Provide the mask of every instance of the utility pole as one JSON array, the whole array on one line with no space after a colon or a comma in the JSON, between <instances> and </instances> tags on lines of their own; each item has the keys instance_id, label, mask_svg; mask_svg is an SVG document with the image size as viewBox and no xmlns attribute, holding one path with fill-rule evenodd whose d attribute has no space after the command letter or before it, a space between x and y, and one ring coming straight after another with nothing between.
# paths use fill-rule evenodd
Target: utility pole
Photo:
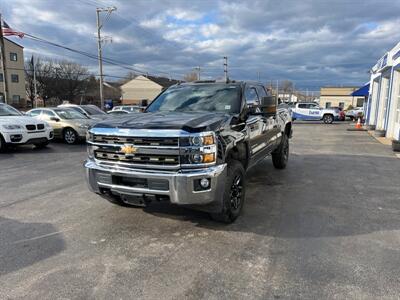
<instances>
[{"instance_id":1,"label":"utility pole","mask_svg":"<svg viewBox=\"0 0 400 300\"><path fill-rule=\"evenodd\" d=\"M201 70L200 66L198 66L194 68L197 72L197 80L200 81L201 80L200 77Z\"/></svg>"},{"instance_id":2,"label":"utility pole","mask_svg":"<svg viewBox=\"0 0 400 300\"><path fill-rule=\"evenodd\" d=\"M37 109L37 89L36 72L35 63L33 55L32 56L33 73L34 90L34 96L35 106ZM32 102L32 106L33 108L33 104Z\"/></svg>"},{"instance_id":3,"label":"utility pole","mask_svg":"<svg viewBox=\"0 0 400 300\"><path fill-rule=\"evenodd\" d=\"M277 97L279 97L279 80L276 81L277 93Z\"/></svg>"},{"instance_id":4,"label":"utility pole","mask_svg":"<svg viewBox=\"0 0 400 300\"><path fill-rule=\"evenodd\" d=\"M260 71L257 71L257 74L258 82L260 82Z\"/></svg>"},{"instance_id":5,"label":"utility pole","mask_svg":"<svg viewBox=\"0 0 400 300\"><path fill-rule=\"evenodd\" d=\"M228 74L228 57L226 56L222 57L224 58L224 74L225 82L228 82L229 79Z\"/></svg>"},{"instance_id":6,"label":"utility pole","mask_svg":"<svg viewBox=\"0 0 400 300\"><path fill-rule=\"evenodd\" d=\"M107 12L109 16L110 15L112 11L116 10L116 7L109 7L105 8L96 8L96 14L97 32L98 52L99 72L99 76L100 76L99 80L100 84L100 95L101 109L104 110L104 104L103 85L103 75L102 54L102 44L101 33L101 29L103 25L100 20L100 13L103 12Z\"/></svg>"},{"instance_id":7,"label":"utility pole","mask_svg":"<svg viewBox=\"0 0 400 300\"><path fill-rule=\"evenodd\" d=\"M5 46L3 34L3 23L1 13L0 16L0 59L2 63L3 83L3 87L4 101L7 105L8 101L8 79L7 74L6 61Z\"/></svg>"}]
</instances>

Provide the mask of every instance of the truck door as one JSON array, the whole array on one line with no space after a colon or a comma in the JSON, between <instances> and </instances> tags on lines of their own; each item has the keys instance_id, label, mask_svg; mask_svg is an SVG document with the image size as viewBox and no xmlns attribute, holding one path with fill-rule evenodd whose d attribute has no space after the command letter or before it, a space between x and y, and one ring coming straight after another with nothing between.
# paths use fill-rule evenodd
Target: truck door
<instances>
[{"instance_id":1,"label":"truck door","mask_svg":"<svg viewBox=\"0 0 400 300\"><path fill-rule=\"evenodd\" d=\"M262 112L256 107L260 104L260 100L255 86L251 85L246 85L245 90L245 98L250 112L247 121L246 121L249 132L249 139L251 155L251 162L253 163L264 157L267 153L268 145L266 136L267 126L267 119L263 116L258 113Z\"/></svg>"},{"instance_id":2,"label":"truck door","mask_svg":"<svg viewBox=\"0 0 400 300\"><path fill-rule=\"evenodd\" d=\"M296 119L304 120L308 120L309 116L309 104L305 103L298 103L296 106L295 113L294 111L293 117Z\"/></svg>"},{"instance_id":3,"label":"truck door","mask_svg":"<svg viewBox=\"0 0 400 300\"><path fill-rule=\"evenodd\" d=\"M309 104L309 116L311 120L320 120L322 117L322 109L316 104Z\"/></svg>"}]
</instances>

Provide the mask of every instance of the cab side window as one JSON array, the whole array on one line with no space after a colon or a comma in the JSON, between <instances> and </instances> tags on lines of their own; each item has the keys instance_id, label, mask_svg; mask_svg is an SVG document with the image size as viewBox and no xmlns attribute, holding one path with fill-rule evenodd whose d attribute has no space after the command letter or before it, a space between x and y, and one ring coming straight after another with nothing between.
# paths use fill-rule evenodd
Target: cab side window
<instances>
[{"instance_id":1,"label":"cab side window","mask_svg":"<svg viewBox=\"0 0 400 300\"><path fill-rule=\"evenodd\" d=\"M260 101L263 97L267 97L267 94L264 87L260 85L261 86L257 86L257 92L260 99Z\"/></svg>"},{"instance_id":2,"label":"cab side window","mask_svg":"<svg viewBox=\"0 0 400 300\"><path fill-rule=\"evenodd\" d=\"M304 109L308 109L309 108L309 104L300 104L299 103L298 108Z\"/></svg>"},{"instance_id":3,"label":"cab side window","mask_svg":"<svg viewBox=\"0 0 400 300\"><path fill-rule=\"evenodd\" d=\"M248 105L255 105L259 104L259 98L255 87L251 86L247 86L245 90L245 94L246 102Z\"/></svg>"}]
</instances>

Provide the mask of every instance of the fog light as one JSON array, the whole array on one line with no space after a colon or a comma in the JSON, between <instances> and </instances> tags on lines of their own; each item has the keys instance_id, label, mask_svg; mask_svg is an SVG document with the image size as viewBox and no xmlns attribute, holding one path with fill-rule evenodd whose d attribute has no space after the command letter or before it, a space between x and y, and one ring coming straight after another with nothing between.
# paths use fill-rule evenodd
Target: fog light
<instances>
[{"instance_id":1,"label":"fog light","mask_svg":"<svg viewBox=\"0 0 400 300\"><path fill-rule=\"evenodd\" d=\"M210 180L206 178L204 178L200 180L200 183L201 187L205 189L209 187L210 183Z\"/></svg>"}]
</instances>

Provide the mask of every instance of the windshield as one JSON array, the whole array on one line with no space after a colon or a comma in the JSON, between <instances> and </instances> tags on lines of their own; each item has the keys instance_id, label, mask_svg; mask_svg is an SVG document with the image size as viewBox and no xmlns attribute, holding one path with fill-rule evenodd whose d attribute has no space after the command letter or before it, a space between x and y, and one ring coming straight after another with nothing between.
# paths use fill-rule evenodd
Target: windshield
<instances>
[{"instance_id":1,"label":"windshield","mask_svg":"<svg viewBox=\"0 0 400 300\"><path fill-rule=\"evenodd\" d=\"M86 105L85 106L81 106L85 111L88 115L101 115L106 113L104 112L97 107L93 105L94 106L90 106Z\"/></svg>"},{"instance_id":2,"label":"windshield","mask_svg":"<svg viewBox=\"0 0 400 300\"><path fill-rule=\"evenodd\" d=\"M236 85L218 84L202 84L200 85L189 85L175 86L168 89L160 95L150 104L146 110L146 112L168 111L181 111L185 112L200 111L213 111L231 113L238 113L240 109L240 86Z\"/></svg>"},{"instance_id":3,"label":"windshield","mask_svg":"<svg viewBox=\"0 0 400 300\"><path fill-rule=\"evenodd\" d=\"M8 105L2 104L0 106L0 117L3 116L22 116L22 115L19 111L12 107Z\"/></svg>"},{"instance_id":4,"label":"windshield","mask_svg":"<svg viewBox=\"0 0 400 300\"><path fill-rule=\"evenodd\" d=\"M69 120L70 119L89 119L86 116L74 110L70 109L57 109L55 110L54 110L60 118Z\"/></svg>"}]
</instances>

